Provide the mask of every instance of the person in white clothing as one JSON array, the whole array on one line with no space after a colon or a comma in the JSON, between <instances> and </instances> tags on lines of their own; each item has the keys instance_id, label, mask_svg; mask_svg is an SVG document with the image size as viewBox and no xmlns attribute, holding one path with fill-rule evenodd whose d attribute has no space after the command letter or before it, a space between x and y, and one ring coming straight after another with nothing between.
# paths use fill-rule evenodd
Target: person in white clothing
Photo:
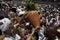
<instances>
[{"instance_id":1,"label":"person in white clothing","mask_svg":"<svg viewBox=\"0 0 60 40\"><path fill-rule=\"evenodd\" d=\"M19 16L23 14L25 14L24 7L23 9L20 5L20 7L18 7L16 11L18 15Z\"/></svg>"},{"instance_id":2,"label":"person in white clothing","mask_svg":"<svg viewBox=\"0 0 60 40\"><path fill-rule=\"evenodd\" d=\"M0 20L0 29L2 32L6 31L9 27L9 25L11 22L8 18L4 18Z\"/></svg>"}]
</instances>

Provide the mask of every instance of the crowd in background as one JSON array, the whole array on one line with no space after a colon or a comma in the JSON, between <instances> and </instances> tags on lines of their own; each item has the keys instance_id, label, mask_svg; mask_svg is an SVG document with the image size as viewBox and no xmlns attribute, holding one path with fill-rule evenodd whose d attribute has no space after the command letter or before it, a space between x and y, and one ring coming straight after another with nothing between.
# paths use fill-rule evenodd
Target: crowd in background
<instances>
[{"instance_id":1,"label":"crowd in background","mask_svg":"<svg viewBox=\"0 0 60 40\"><path fill-rule=\"evenodd\" d=\"M60 37L59 35L60 35L56 30L59 29L60 25L60 10L58 6L52 5L48 4L50 5L46 5L42 6L41 4L40 8L41 12L40 10L40 15L41 21L40 19L41 23L42 21L41 26L44 25L46 27L47 27L45 36L48 37L48 40L55 40L53 39L57 36Z\"/></svg>"},{"instance_id":2,"label":"crowd in background","mask_svg":"<svg viewBox=\"0 0 60 40\"><path fill-rule=\"evenodd\" d=\"M9 5L1 4L0 2L0 22L1 20L0 25L2 25L0 29L0 35L4 34L2 35L4 35L4 40L9 40L7 39L14 40L26 40L31 32L32 32L33 28L32 30L32 26L29 21L25 16L26 15L25 6L24 5L20 5L16 7ZM32 38L32 40L55 40L56 38L56 40L59 39L60 39L60 33L56 31L59 29L60 29L60 8L57 6L49 4L48 5L46 4L39 4L38 10L36 11L39 11L40 21L41 23L40 24L41 28L40 28L39 32L35 32L35 33ZM5 27L2 27L3 26Z\"/></svg>"}]
</instances>

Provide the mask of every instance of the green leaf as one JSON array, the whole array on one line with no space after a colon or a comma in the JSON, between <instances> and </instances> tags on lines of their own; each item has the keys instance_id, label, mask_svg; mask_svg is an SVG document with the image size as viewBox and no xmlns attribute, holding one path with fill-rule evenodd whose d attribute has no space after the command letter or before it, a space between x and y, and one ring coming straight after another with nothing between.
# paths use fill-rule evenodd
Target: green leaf
<instances>
[{"instance_id":1,"label":"green leaf","mask_svg":"<svg viewBox=\"0 0 60 40\"><path fill-rule=\"evenodd\" d=\"M37 8L37 7L34 2L34 0L26 0L25 8L26 6L25 10L26 8L26 11L30 11L38 9Z\"/></svg>"}]
</instances>

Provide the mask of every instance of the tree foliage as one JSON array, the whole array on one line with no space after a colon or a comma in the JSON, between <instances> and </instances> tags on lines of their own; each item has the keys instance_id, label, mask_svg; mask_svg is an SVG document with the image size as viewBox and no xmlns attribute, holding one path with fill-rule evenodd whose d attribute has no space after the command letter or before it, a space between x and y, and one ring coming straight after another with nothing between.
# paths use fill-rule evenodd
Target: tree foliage
<instances>
[{"instance_id":1,"label":"tree foliage","mask_svg":"<svg viewBox=\"0 0 60 40\"><path fill-rule=\"evenodd\" d=\"M37 9L37 5L35 4L34 0L26 0L25 3L26 8L24 8L28 11L36 10Z\"/></svg>"}]
</instances>

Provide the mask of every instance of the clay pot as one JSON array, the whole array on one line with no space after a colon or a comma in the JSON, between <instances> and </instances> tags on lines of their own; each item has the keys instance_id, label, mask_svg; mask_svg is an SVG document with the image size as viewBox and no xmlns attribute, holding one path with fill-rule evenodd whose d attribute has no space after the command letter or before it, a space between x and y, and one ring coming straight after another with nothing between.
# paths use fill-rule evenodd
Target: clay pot
<instances>
[{"instance_id":1,"label":"clay pot","mask_svg":"<svg viewBox=\"0 0 60 40\"><path fill-rule=\"evenodd\" d=\"M39 15L37 11L29 11L27 15L27 17L30 21L34 28L39 28L40 26L40 19Z\"/></svg>"}]
</instances>

